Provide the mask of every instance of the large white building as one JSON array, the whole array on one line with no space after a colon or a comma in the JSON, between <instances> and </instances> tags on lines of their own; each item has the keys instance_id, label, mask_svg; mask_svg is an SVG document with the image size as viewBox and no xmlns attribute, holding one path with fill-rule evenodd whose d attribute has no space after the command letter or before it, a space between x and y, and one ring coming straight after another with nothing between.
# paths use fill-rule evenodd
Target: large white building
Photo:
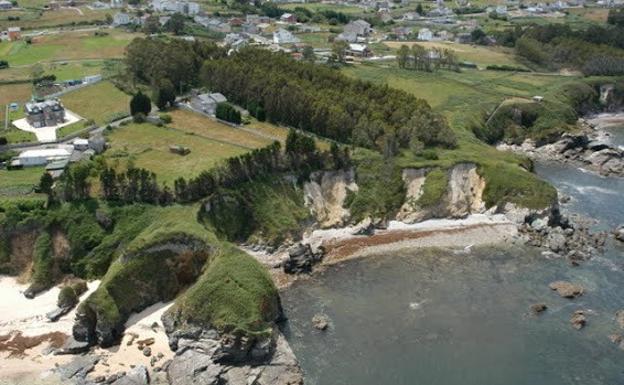
<instances>
[{"instance_id":1,"label":"large white building","mask_svg":"<svg viewBox=\"0 0 624 385\"><path fill-rule=\"evenodd\" d=\"M433 39L433 35L432 31L426 28L423 28L419 30L418 35L418 40L423 41L430 41Z\"/></svg>"},{"instance_id":2,"label":"large white building","mask_svg":"<svg viewBox=\"0 0 624 385\"><path fill-rule=\"evenodd\" d=\"M52 148L50 149L46 149L26 150L19 154L17 158L18 164L25 167L34 166L40 166L48 164L50 162L69 159L71 155L71 151L65 148Z\"/></svg>"}]
</instances>

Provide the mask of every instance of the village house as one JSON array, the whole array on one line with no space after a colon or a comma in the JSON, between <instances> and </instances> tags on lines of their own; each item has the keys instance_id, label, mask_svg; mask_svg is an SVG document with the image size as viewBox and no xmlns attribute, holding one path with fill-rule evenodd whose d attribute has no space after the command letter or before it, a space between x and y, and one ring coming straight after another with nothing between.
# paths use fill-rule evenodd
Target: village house
<instances>
[{"instance_id":1,"label":"village house","mask_svg":"<svg viewBox=\"0 0 624 385\"><path fill-rule=\"evenodd\" d=\"M227 98L223 95L219 93L205 93L196 96L191 99L191 106L195 109L203 112L210 115L214 115L216 112L217 104L227 102Z\"/></svg>"},{"instance_id":2,"label":"village house","mask_svg":"<svg viewBox=\"0 0 624 385\"><path fill-rule=\"evenodd\" d=\"M246 16L246 22L249 23L253 24L270 23L271 21L269 17L268 16L264 16L253 14L249 14L247 15Z\"/></svg>"},{"instance_id":3,"label":"village house","mask_svg":"<svg viewBox=\"0 0 624 385\"><path fill-rule=\"evenodd\" d=\"M273 33L273 42L277 44L293 44L298 43L301 41L290 32L282 28L280 28L280 29Z\"/></svg>"},{"instance_id":4,"label":"village house","mask_svg":"<svg viewBox=\"0 0 624 385\"><path fill-rule=\"evenodd\" d=\"M356 33L352 32L343 32L338 35L335 38L336 41L342 41L351 43L356 42L358 37Z\"/></svg>"},{"instance_id":5,"label":"village house","mask_svg":"<svg viewBox=\"0 0 624 385\"><path fill-rule=\"evenodd\" d=\"M396 27L392 29L392 33L393 37L399 40L406 40L412 32L412 28L408 27Z\"/></svg>"},{"instance_id":6,"label":"village house","mask_svg":"<svg viewBox=\"0 0 624 385\"><path fill-rule=\"evenodd\" d=\"M299 24L297 27L300 32L310 33L314 33L322 31L321 30L320 26L313 24Z\"/></svg>"},{"instance_id":7,"label":"village house","mask_svg":"<svg viewBox=\"0 0 624 385\"><path fill-rule=\"evenodd\" d=\"M280 21L283 21L281 22L292 24L297 22L296 16L293 14L289 13L285 13L280 17Z\"/></svg>"},{"instance_id":8,"label":"village house","mask_svg":"<svg viewBox=\"0 0 624 385\"><path fill-rule=\"evenodd\" d=\"M211 18L200 16L195 16L194 21L199 24L212 31L216 32L227 33L231 32L231 25L219 19L215 18Z\"/></svg>"},{"instance_id":9,"label":"village house","mask_svg":"<svg viewBox=\"0 0 624 385\"><path fill-rule=\"evenodd\" d=\"M126 25L131 24L131 18L129 14L122 12L118 12L120 13L115 14L113 18L113 25L116 26L122 26Z\"/></svg>"},{"instance_id":10,"label":"village house","mask_svg":"<svg viewBox=\"0 0 624 385\"><path fill-rule=\"evenodd\" d=\"M354 33L358 36L368 36L372 33L372 29L370 24L363 20L359 19L349 23L344 27L343 31L346 33Z\"/></svg>"},{"instance_id":11,"label":"village house","mask_svg":"<svg viewBox=\"0 0 624 385\"><path fill-rule=\"evenodd\" d=\"M418 40L423 41L430 41L433 39L433 35L432 31L426 28L423 28L419 30L418 35Z\"/></svg>"},{"instance_id":12,"label":"village house","mask_svg":"<svg viewBox=\"0 0 624 385\"><path fill-rule=\"evenodd\" d=\"M38 128L49 126L53 126L61 124L65 121L65 109L58 99L52 99L41 102L30 102L26 103L24 108L25 110L27 122L33 127Z\"/></svg>"},{"instance_id":13,"label":"village house","mask_svg":"<svg viewBox=\"0 0 624 385\"><path fill-rule=\"evenodd\" d=\"M231 26L242 26L245 22L245 20L241 18L237 17L233 17L229 19L228 22Z\"/></svg>"},{"instance_id":14,"label":"village house","mask_svg":"<svg viewBox=\"0 0 624 385\"><path fill-rule=\"evenodd\" d=\"M163 12L175 13L179 13L187 15L192 16L199 14L200 10L199 4L194 2L190 2L173 0L153 0L151 3L152 8L156 11Z\"/></svg>"},{"instance_id":15,"label":"village house","mask_svg":"<svg viewBox=\"0 0 624 385\"><path fill-rule=\"evenodd\" d=\"M0 9L5 10L11 9L13 6L13 5L10 1L4 0L0 0Z\"/></svg>"},{"instance_id":16,"label":"village house","mask_svg":"<svg viewBox=\"0 0 624 385\"><path fill-rule=\"evenodd\" d=\"M346 54L351 56L358 57L367 57L371 56L371 51L366 44L362 44L350 43L346 51Z\"/></svg>"},{"instance_id":17,"label":"village house","mask_svg":"<svg viewBox=\"0 0 624 385\"><path fill-rule=\"evenodd\" d=\"M123 0L110 0L110 8L114 8L112 9L119 8L123 8L124 5Z\"/></svg>"},{"instance_id":18,"label":"village house","mask_svg":"<svg viewBox=\"0 0 624 385\"><path fill-rule=\"evenodd\" d=\"M7 37L9 41L16 41L21 39L21 28L19 27L9 27L7 30Z\"/></svg>"},{"instance_id":19,"label":"village house","mask_svg":"<svg viewBox=\"0 0 624 385\"><path fill-rule=\"evenodd\" d=\"M253 34L257 34L259 31L258 25L250 23L244 23L241 27L241 31L245 33Z\"/></svg>"}]
</instances>

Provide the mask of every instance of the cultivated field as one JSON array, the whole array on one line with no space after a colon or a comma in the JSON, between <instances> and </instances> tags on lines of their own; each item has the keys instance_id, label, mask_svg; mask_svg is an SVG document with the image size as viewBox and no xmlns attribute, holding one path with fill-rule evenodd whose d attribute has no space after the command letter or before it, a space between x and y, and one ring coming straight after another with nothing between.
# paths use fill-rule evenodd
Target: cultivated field
<instances>
[{"instance_id":1,"label":"cultivated field","mask_svg":"<svg viewBox=\"0 0 624 385\"><path fill-rule=\"evenodd\" d=\"M108 123L114 118L129 113L129 106L130 96L117 89L113 84L107 81L103 81L94 85L85 87L75 91L63 95L61 99L66 108L76 113L87 120L93 120L96 124L100 125Z\"/></svg>"},{"instance_id":2,"label":"cultivated field","mask_svg":"<svg viewBox=\"0 0 624 385\"><path fill-rule=\"evenodd\" d=\"M173 128L159 127L149 124L133 124L113 129L107 136L112 147L105 153L105 158L114 164L118 163L120 167L127 166L130 161L134 166L148 169L156 173L159 181L172 187L174 180L180 177L192 177L216 165L220 160L245 153L248 149L209 139ZM190 148L191 153L185 156L175 154L169 151L169 145L178 145Z\"/></svg>"},{"instance_id":3,"label":"cultivated field","mask_svg":"<svg viewBox=\"0 0 624 385\"><path fill-rule=\"evenodd\" d=\"M44 171L44 167L31 167L18 170L13 170L9 171L5 169L0 169L0 197L6 197L23 195L32 192L33 186L37 185Z\"/></svg>"}]
</instances>

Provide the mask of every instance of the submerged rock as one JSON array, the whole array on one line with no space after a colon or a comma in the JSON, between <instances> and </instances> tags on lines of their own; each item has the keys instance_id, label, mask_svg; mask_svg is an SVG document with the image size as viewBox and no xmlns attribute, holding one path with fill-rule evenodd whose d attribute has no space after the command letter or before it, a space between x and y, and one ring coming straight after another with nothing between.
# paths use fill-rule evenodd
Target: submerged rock
<instances>
[{"instance_id":1,"label":"submerged rock","mask_svg":"<svg viewBox=\"0 0 624 385\"><path fill-rule=\"evenodd\" d=\"M537 315L542 313L548 309L547 305L543 303L537 303L530 306L529 309L532 314Z\"/></svg>"},{"instance_id":2,"label":"submerged rock","mask_svg":"<svg viewBox=\"0 0 624 385\"><path fill-rule=\"evenodd\" d=\"M579 285L576 285L566 281L554 281L549 286L552 290L556 291L561 297L568 298L572 299L582 295L584 291L583 287Z\"/></svg>"},{"instance_id":3,"label":"submerged rock","mask_svg":"<svg viewBox=\"0 0 624 385\"><path fill-rule=\"evenodd\" d=\"M585 313L583 310L578 310L573 313L573 314L570 320L571 323L574 328L578 330L582 329L586 324L586 320Z\"/></svg>"},{"instance_id":4,"label":"submerged rock","mask_svg":"<svg viewBox=\"0 0 624 385\"><path fill-rule=\"evenodd\" d=\"M315 329L323 331L327 329L329 325L329 319L326 315L322 314L316 314L312 319L312 324Z\"/></svg>"}]
</instances>

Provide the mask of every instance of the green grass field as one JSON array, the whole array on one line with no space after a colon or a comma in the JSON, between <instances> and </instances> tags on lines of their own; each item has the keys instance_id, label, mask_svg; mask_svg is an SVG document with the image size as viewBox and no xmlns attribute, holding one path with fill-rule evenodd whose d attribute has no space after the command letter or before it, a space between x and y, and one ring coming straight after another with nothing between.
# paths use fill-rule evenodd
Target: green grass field
<instances>
[{"instance_id":1,"label":"green grass field","mask_svg":"<svg viewBox=\"0 0 624 385\"><path fill-rule=\"evenodd\" d=\"M40 178L44 171L44 167L30 167L18 170L12 170L0 169L0 197L15 196L22 196L31 193L33 189L33 187L39 183Z\"/></svg>"},{"instance_id":2,"label":"green grass field","mask_svg":"<svg viewBox=\"0 0 624 385\"><path fill-rule=\"evenodd\" d=\"M103 81L94 85L88 86L66 94L61 97L61 99L66 108L74 112L87 120L93 120L96 124L100 125L108 123L113 118L125 113L129 114L129 106L130 96L117 89L111 82Z\"/></svg>"},{"instance_id":3,"label":"green grass field","mask_svg":"<svg viewBox=\"0 0 624 385\"><path fill-rule=\"evenodd\" d=\"M10 26L18 26L24 29L31 29L71 25L78 23L83 23L87 24L106 20L106 13L110 13L110 10L91 10L86 7L81 7L80 10L67 8L54 10L41 10L41 3L34 3L33 6L39 9L31 8L0 13L0 30ZM16 21L9 21L8 16L18 16L20 19ZM20 1L20 6L26 8Z\"/></svg>"},{"instance_id":4,"label":"green grass field","mask_svg":"<svg viewBox=\"0 0 624 385\"><path fill-rule=\"evenodd\" d=\"M148 124L133 124L113 129L107 136L112 147L104 154L107 160L123 168L131 161L135 166L148 169L156 173L160 182L173 186L173 181L179 177L191 178L197 175L201 172L215 166L221 160L247 152L247 148L231 145L202 137L192 133L186 133L177 129L156 126ZM177 145L189 147L192 152L185 156L175 154L169 151L169 145Z\"/></svg>"},{"instance_id":5,"label":"green grass field","mask_svg":"<svg viewBox=\"0 0 624 385\"><path fill-rule=\"evenodd\" d=\"M311 11L316 12L320 11L329 10L343 13L349 15L357 15L365 13L363 9L355 6L333 4L313 3L292 3L290 4L280 4L280 8L289 10L293 10L298 7L305 8Z\"/></svg>"},{"instance_id":6,"label":"green grass field","mask_svg":"<svg viewBox=\"0 0 624 385\"><path fill-rule=\"evenodd\" d=\"M92 59L101 59L122 58L125 48L136 35L120 31L105 31L110 34L106 36L95 36L93 32L68 32L61 34L46 35L33 38L32 44L28 44L24 41L6 42L0 44L0 56L7 59L11 67L31 65L36 63Z\"/></svg>"}]
</instances>

